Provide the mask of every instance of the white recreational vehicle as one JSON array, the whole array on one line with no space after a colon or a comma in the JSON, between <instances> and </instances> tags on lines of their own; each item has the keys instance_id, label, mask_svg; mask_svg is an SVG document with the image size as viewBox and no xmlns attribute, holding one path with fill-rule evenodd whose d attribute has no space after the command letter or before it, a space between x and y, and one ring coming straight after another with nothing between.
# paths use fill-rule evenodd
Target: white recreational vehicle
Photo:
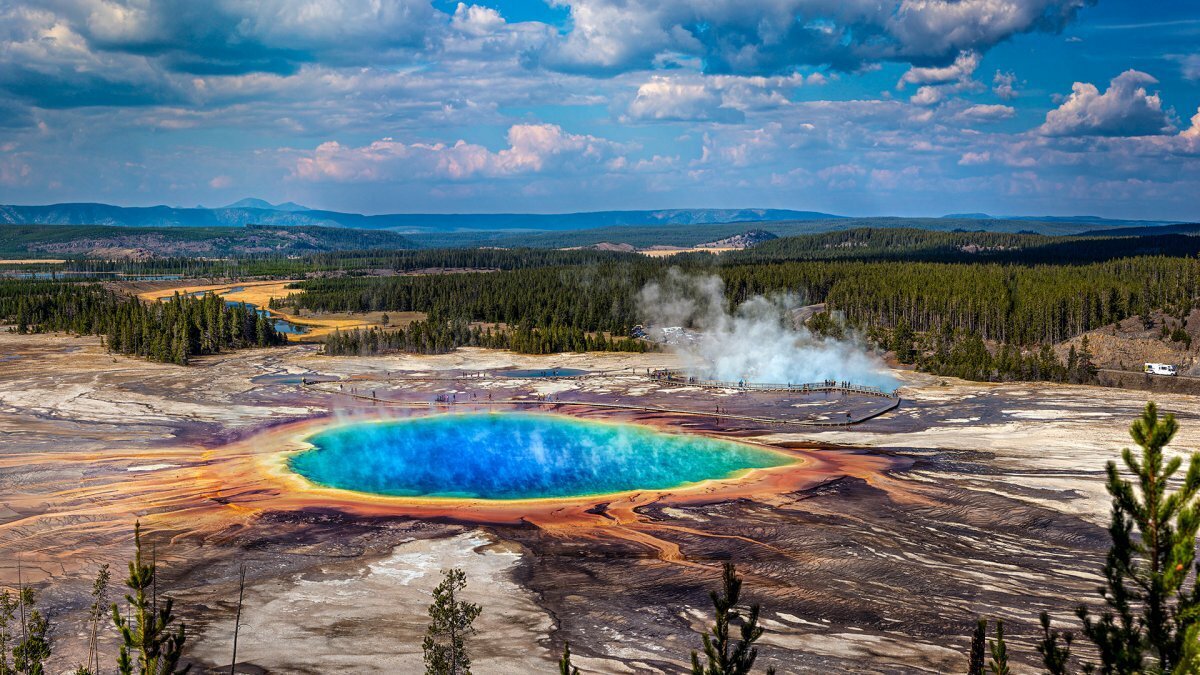
<instances>
[{"instance_id":1,"label":"white recreational vehicle","mask_svg":"<svg viewBox=\"0 0 1200 675\"><path fill-rule=\"evenodd\" d=\"M1144 363L1144 371L1146 374L1170 376L1177 376L1177 369L1175 365L1156 363Z\"/></svg>"}]
</instances>

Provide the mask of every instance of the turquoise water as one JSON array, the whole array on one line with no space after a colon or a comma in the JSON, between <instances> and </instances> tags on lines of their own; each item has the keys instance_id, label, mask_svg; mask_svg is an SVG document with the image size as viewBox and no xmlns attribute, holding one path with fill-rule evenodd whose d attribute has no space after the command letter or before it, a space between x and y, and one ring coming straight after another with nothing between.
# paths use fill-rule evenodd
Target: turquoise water
<instances>
[{"instance_id":1,"label":"turquoise water","mask_svg":"<svg viewBox=\"0 0 1200 675\"><path fill-rule=\"evenodd\" d=\"M475 498L500 500L584 496L640 489L667 489L708 479L725 478L745 469L781 466L794 461L783 454L711 438L660 433L640 426L588 422L561 416L507 413L428 416L392 422L350 424L321 432L307 439L315 447L291 457L290 468L315 483L330 487L394 496Z\"/></svg>"},{"instance_id":2,"label":"turquoise water","mask_svg":"<svg viewBox=\"0 0 1200 675\"><path fill-rule=\"evenodd\" d=\"M503 371L501 374L508 377L521 378L540 378L563 377L573 377L588 374L587 370L568 368L558 368L554 369L524 369Z\"/></svg>"},{"instance_id":3,"label":"turquoise water","mask_svg":"<svg viewBox=\"0 0 1200 675\"><path fill-rule=\"evenodd\" d=\"M275 318L268 310L258 309L255 304L236 301L226 300L225 304L228 306L236 306L244 304L248 308L256 311L259 315L272 320L272 324L276 331L281 333L299 335L306 334L309 328L289 322L283 319ZM236 292L242 289L237 287L228 292Z\"/></svg>"}]
</instances>

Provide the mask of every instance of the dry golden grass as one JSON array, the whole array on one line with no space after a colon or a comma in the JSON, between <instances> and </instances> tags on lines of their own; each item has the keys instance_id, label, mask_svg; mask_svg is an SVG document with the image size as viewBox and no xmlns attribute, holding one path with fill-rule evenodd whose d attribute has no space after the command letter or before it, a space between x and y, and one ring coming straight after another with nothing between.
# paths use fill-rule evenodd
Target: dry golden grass
<instances>
[{"instance_id":1,"label":"dry golden grass","mask_svg":"<svg viewBox=\"0 0 1200 675\"><path fill-rule=\"evenodd\" d=\"M298 290L286 288L297 280L277 281L244 282L215 285L183 285L140 293L137 297L149 301L170 298L176 293L187 294L202 292L212 292L234 302L245 302L270 311L273 316L307 328L308 332L301 335L287 335L289 341L318 341L336 330L349 330L383 325L381 312L358 314L341 313L298 315L293 312L268 309L271 299L285 298ZM424 318L424 314L419 312L394 312L388 313L390 327L406 326L413 321Z\"/></svg>"},{"instance_id":2,"label":"dry golden grass","mask_svg":"<svg viewBox=\"0 0 1200 675\"><path fill-rule=\"evenodd\" d=\"M733 247L694 248L649 249L641 250L637 251L644 255L655 258L670 257L682 253L703 252L715 254L740 249Z\"/></svg>"},{"instance_id":3,"label":"dry golden grass","mask_svg":"<svg viewBox=\"0 0 1200 675\"><path fill-rule=\"evenodd\" d=\"M59 259L0 259L0 265L12 265L35 264L64 264L67 260Z\"/></svg>"}]
</instances>

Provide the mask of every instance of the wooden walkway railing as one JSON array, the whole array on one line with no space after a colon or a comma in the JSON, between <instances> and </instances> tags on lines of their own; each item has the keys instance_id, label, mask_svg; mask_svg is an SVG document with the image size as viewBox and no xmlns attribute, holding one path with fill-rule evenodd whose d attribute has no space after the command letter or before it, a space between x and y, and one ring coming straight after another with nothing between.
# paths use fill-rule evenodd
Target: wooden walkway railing
<instances>
[{"instance_id":1,"label":"wooden walkway railing","mask_svg":"<svg viewBox=\"0 0 1200 675\"><path fill-rule=\"evenodd\" d=\"M736 382L704 379L693 377L674 370L655 370L648 375L654 380L677 385L717 389L733 389L751 391L788 391L800 393L825 392L841 392L895 399L900 398L896 393L885 391L878 387L857 384L845 381L827 381L812 383L759 383L740 381Z\"/></svg>"},{"instance_id":2,"label":"wooden walkway railing","mask_svg":"<svg viewBox=\"0 0 1200 675\"><path fill-rule=\"evenodd\" d=\"M418 401L403 401L377 397L373 391L370 395L354 390L335 389L319 386L323 384L340 384L333 382L322 382L305 380L302 385L325 393L345 396L379 405L421 409L446 409L459 408L474 409L498 406L509 406L520 407L531 406L554 409L573 407L628 410L645 412L677 414L698 417L754 422L771 425L793 425L823 427L848 427L873 419L897 408L901 402L900 397L887 397L891 400L877 408L844 418L830 419L809 418L805 419L793 419L723 412L719 413L689 409L638 404L592 401L547 400L516 398L485 400L481 399Z\"/></svg>"}]
</instances>

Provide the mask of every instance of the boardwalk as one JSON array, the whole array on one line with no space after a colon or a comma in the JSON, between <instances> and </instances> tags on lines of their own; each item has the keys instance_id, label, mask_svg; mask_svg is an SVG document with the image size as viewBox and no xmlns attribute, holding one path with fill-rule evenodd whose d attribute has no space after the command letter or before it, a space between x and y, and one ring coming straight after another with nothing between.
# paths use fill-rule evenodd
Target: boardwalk
<instances>
[{"instance_id":1,"label":"boardwalk","mask_svg":"<svg viewBox=\"0 0 1200 675\"><path fill-rule=\"evenodd\" d=\"M839 392L899 399L898 393L884 391L878 387L857 384L846 381L835 381L831 380L813 383L758 383L742 381L737 382L713 380L706 380L686 375L677 370L655 370L648 375L652 379L669 384L715 389L730 389L746 391L774 391L804 393Z\"/></svg>"},{"instance_id":2,"label":"boardwalk","mask_svg":"<svg viewBox=\"0 0 1200 675\"><path fill-rule=\"evenodd\" d=\"M861 395L886 399L880 405L863 408L832 419L817 414L806 418L787 417L768 414L772 406L766 405L759 410L730 410L723 405L714 410L683 407L677 403L627 402L547 397L532 393L500 398L467 397L427 391L425 395L436 394L433 400L408 398L415 392L410 389L398 391L387 386L403 383L450 381L464 383L485 379L480 372L443 376L395 377L389 373L379 380L379 389L370 386L371 380L319 381L305 379L302 384L308 388L331 394L346 396L377 405L423 409L468 409L486 407L514 407L533 406L555 408L580 407L671 414L772 425L794 425L816 427L843 427L861 423L896 409L901 403L900 397L881 392L877 389L834 384L803 387L743 386L710 388L736 389L748 393L786 393L798 395L832 394ZM557 378L531 378L536 379L593 379L605 376L630 375L630 371L610 371ZM694 382L672 381L651 376L657 382L687 386L704 386ZM487 377L503 376L498 373L488 373Z\"/></svg>"}]
</instances>

